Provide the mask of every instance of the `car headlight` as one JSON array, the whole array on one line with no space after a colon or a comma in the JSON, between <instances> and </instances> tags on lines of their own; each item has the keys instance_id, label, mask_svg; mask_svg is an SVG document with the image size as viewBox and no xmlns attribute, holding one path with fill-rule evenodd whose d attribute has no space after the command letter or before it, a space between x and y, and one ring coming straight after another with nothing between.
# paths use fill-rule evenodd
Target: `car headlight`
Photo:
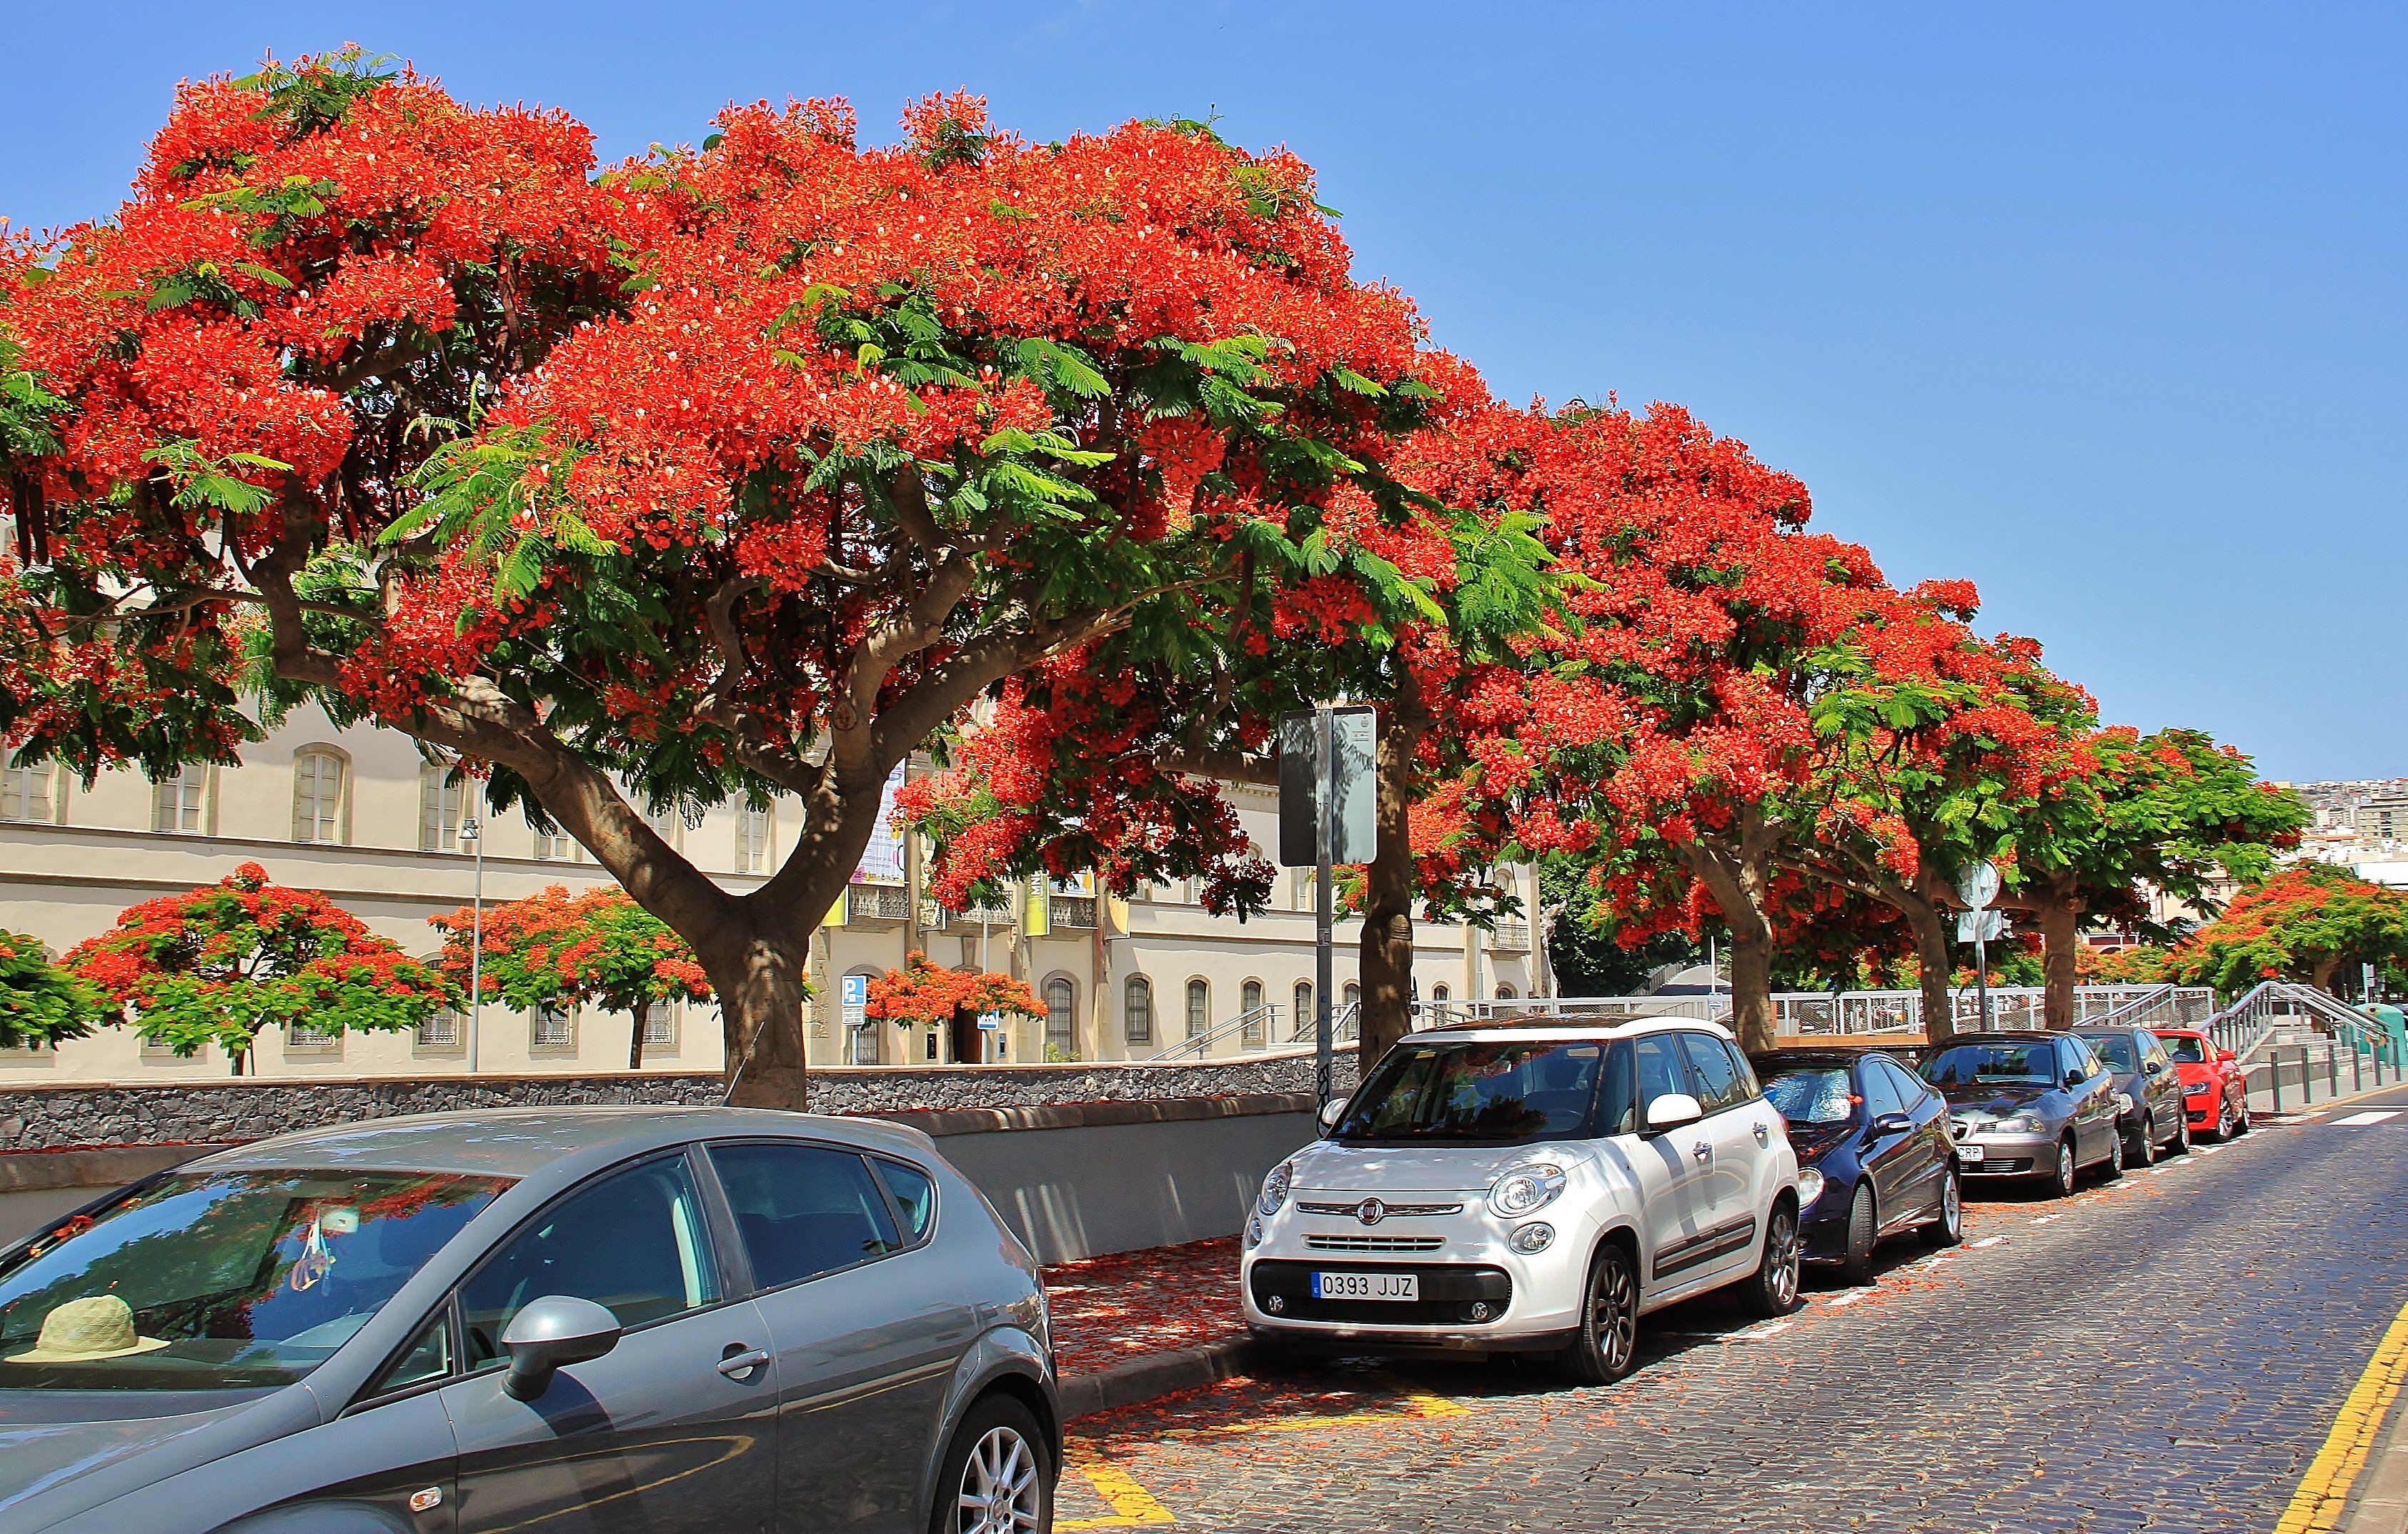
<instances>
[{"instance_id":1,"label":"car headlight","mask_svg":"<svg viewBox=\"0 0 2408 1534\"><path fill-rule=\"evenodd\" d=\"M1249 1248L1259 1246L1264 1237L1264 1227L1262 1218L1258 1215L1249 1217L1245 1231L1246 1244Z\"/></svg>"},{"instance_id":2,"label":"car headlight","mask_svg":"<svg viewBox=\"0 0 2408 1534\"><path fill-rule=\"evenodd\" d=\"M2114 1094L2114 1103L2119 1112L2129 1112L2134 1106L2132 1098L2128 1095L2120 1091Z\"/></svg>"},{"instance_id":3,"label":"car headlight","mask_svg":"<svg viewBox=\"0 0 2408 1534\"><path fill-rule=\"evenodd\" d=\"M1797 1192L1800 1211L1812 1208L1825 1191L1827 1180L1819 1170L1807 1168L1799 1171L1798 1178Z\"/></svg>"},{"instance_id":4,"label":"car headlight","mask_svg":"<svg viewBox=\"0 0 2408 1534\"><path fill-rule=\"evenodd\" d=\"M2213 1083L2206 1082L2197 1082L2186 1085L2184 1089L2185 1097L2198 1097L2210 1095L2213 1090Z\"/></svg>"},{"instance_id":5,"label":"car headlight","mask_svg":"<svg viewBox=\"0 0 2408 1534\"><path fill-rule=\"evenodd\" d=\"M1284 1205L1290 1190L1293 1172L1291 1163L1283 1161L1273 1168L1265 1179L1258 1200L1257 1209L1260 1215L1267 1218L1274 1214Z\"/></svg>"},{"instance_id":6,"label":"car headlight","mask_svg":"<svg viewBox=\"0 0 2408 1534\"><path fill-rule=\"evenodd\" d=\"M1555 1238L1555 1228L1547 1222L1533 1222L1514 1229L1507 1243L1515 1252L1526 1254L1535 1254L1547 1249Z\"/></svg>"},{"instance_id":7,"label":"car headlight","mask_svg":"<svg viewBox=\"0 0 2408 1534\"><path fill-rule=\"evenodd\" d=\"M1518 1219L1541 1209L1561 1194L1567 1183L1566 1174L1559 1166L1536 1164L1511 1168L1498 1176L1488 1192L1487 1204L1492 1212L1504 1219Z\"/></svg>"},{"instance_id":8,"label":"car headlight","mask_svg":"<svg viewBox=\"0 0 2408 1534\"><path fill-rule=\"evenodd\" d=\"M1996 1121L1987 1127L1990 1133L2016 1135L2028 1135L2045 1133L2044 1125L2038 1115L2026 1112L2013 1115Z\"/></svg>"}]
</instances>

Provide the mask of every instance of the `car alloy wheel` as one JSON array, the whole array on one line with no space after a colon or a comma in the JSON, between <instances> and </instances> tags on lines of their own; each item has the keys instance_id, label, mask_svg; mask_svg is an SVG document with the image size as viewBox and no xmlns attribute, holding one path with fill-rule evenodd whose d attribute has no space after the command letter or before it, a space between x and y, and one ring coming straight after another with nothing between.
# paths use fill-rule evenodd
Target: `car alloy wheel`
<instances>
[{"instance_id":1,"label":"car alloy wheel","mask_svg":"<svg viewBox=\"0 0 2408 1534\"><path fill-rule=\"evenodd\" d=\"M1052 1479L1040 1428L1027 1407L1010 1396L996 1393L978 1400L966 1415L948 1450L939 1486L953 1488L940 1496L930 1521L931 1534L1029 1534L1051 1527Z\"/></svg>"},{"instance_id":2,"label":"car alloy wheel","mask_svg":"<svg viewBox=\"0 0 2408 1534\"><path fill-rule=\"evenodd\" d=\"M2214 1138L2220 1141L2231 1139L2234 1132L2234 1117L2229 1098L2220 1101L2218 1116L2213 1131Z\"/></svg>"},{"instance_id":3,"label":"car alloy wheel","mask_svg":"<svg viewBox=\"0 0 2408 1534\"><path fill-rule=\"evenodd\" d=\"M1878 1242L1879 1222L1875 1195L1869 1183L1858 1182L1851 1201L1842 1272L1845 1282L1853 1285L1863 1285L1872 1282L1875 1248Z\"/></svg>"},{"instance_id":4,"label":"car alloy wheel","mask_svg":"<svg viewBox=\"0 0 2408 1534\"><path fill-rule=\"evenodd\" d=\"M2070 1137L2059 1141L2054 1164L2051 1184L2052 1195L2057 1198L2071 1196L2076 1186L2077 1169L2073 1142Z\"/></svg>"},{"instance_id":5,"label":"car alloy wheel","mask_svg":"<svg viewBox=\"0 0 2408 1534\"><path fill-rule=\"evenodd\" d=\"M2247 1134L2253 1125L2245 1098L2237 1111L2231 1134L2235 1137Z\"/></svg>"},{"instance_id":6,"label":"car alloy wheel","mask_svg":"<svg viewBox=\"0 0 2408 1534\"><path fill-rule=\"evenodd\" d=\"M1768 1224L1762 1256L1757 1270L1746 1285L1747 1307L1763 1317L1784 1315L1794 1309L1798 1296L1800 1256L1796 1211L1784 1204L1776 1206Z\"/></svg>"},{"instance_id":7,"label":"car alloy wheel","mask_svg":"<svg viewBox=\"0 0 2408 1534\"><path fill-rule=\"evenodd\" d=\"M2124 1148L2122 1165L2146 1168L2155 1163L2157 1143L2153 1117L2144 1115L2137 1128L2128 1134L2122 1132L2120 1125L2118 1138Z\"/></svg>"},{"instance_id":8,"label":"car alloy wheel","mask_svg":"<svg viewBox=\"0 0 2408 1534\"><path fill-rule=\"evenodd\" d=\"M1954 1168L1945 1168L1943 1171L1942 1195L1937 1217L1920 1230L1919 1235L1925 1244L1937 1247L1954 1246L1962 1240L1962 1215L1963 1211L1960 1179Z\"/></svg>"},{"instance_id":9,"label":"car alloy wheel","mask_svg":"<svg viewBox=\"0 0 2408 1534\"><path fill-rule=\"evenodd\" d=\"M2177 1115L2177 1127L2170 1148L2172 1155L2184 1155L2189 1153L2192 1143L2186 1111Z\"/></svg>"},{"instance_id":10,"label":"car alloy wheel","mask_svg":"<svg viewBox=\"0 0 2408 1534\"><path fill-rule=\"evenodd\" d=\"M1635 1365L1638 1308L1636 1280L1628 1258L1619 1246L1610 1242L1599 1250L1591 1270L1582 1326L1563 1355L1566 1371L1582 1383L1611 1383L1626 1376Z\"/></svg>"}]
</instances>

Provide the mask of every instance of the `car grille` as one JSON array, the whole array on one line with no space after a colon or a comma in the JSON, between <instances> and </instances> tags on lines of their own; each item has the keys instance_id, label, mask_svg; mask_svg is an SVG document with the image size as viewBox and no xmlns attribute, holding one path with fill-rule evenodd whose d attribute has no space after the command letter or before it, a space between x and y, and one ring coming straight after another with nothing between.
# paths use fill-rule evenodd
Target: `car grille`
<instances>
[{"instance_id":1,"label":"car grille","mask_svg":"<svg viewBox=\"0 0 2408 1534\"><path fill-rule=\"evenodd\" d=\"M1963 1167L1959 1169L1968 1174L2011 1175L2030 1173L2033 1164L2031 1157L1989 1158L1983 1162Z\"/></svg>"},{"instance_id":2,"label":"car grille","mask_svg":"<svg viewBox=\"0 0 2408 1534\"><path fill-rule=\"evenodd\" d=\"M1435 1252L1443 1245L1442 1238L1432 1236L1395 1236L1343 1234L1307 1234L1303 1240L1307 1249L1323 1251L1402 1253Z\"/></svg>"},{"instance_id":3,"label":"car grille","mask_svg":"<svg viewBox=\"0 0 2408 1534\"><path fill-rule=\"evenodd\" d=\"M1383 1204L1383 1218L1402 1216L1443 1216L1462 1213L1464 1206L1461 1202L1440 1204ZM1299 1201L1297 1208L1301 1212L1313 1214L1355 1217L1363 1198L1352 1202L1339 1203Z\"/></svg>"},{"instance_id":4,"label":"car grille","mask_svg":"<svg viewBox=\"0 0 2408 1534\"><path fill-rule=\"evenodd\" d=\"M1314 1299L1312 1296L1312 1279L1316 1264L1266 1259L1256 1261L1250 1272L1250 1287L1256 1306L1282 1319L1344 1323L1384 1328L1476 1324L1469 1312L1473 1304L1485 1304L1490 1321L1502 1316L1512 1301L1512 1277L1497 1267L1463 1265L1364 1264L1350 1266L1350 1271L1410 1272L1417 1276L1420 1299L1412 1302ZM1273 1298L1280 1300L1280 1309L1270 1307Z\"/></svg>"}]
</instances>

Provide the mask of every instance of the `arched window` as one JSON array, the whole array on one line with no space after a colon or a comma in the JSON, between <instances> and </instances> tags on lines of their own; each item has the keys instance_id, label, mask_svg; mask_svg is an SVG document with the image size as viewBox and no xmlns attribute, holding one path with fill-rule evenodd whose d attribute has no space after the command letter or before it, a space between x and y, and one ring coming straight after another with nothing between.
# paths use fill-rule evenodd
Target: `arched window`
<instances>
[{"instance_id":1,"label":"arched window","mask_svg":"<svg viewBox=\"0 0 2408 1534\"><path fill-rule=\"evenodd\" d=\"M1313 987L1311 982L1299 981L1294 986L1292 996L1297 1029L1299 1033L1312 1027L1315 1023Z\"/></svg>"},{"instance_id":2,"label":"arched window","mask_svg":"<svg viewBox=\"0 0 2408 1534\"><path fill-rule=\"evenodd\" d=\"M1509 984L1501 984L1497 987L1496 997L1499 1000L1512 1000L1517 998L1516 989Z\"/></svg>"},{"instance_id":3,"label":"arched window","mask_svg":"<svg viewBox=\"0 0 2408 1534\"><path fill-rule=\"evenodd\" d=\"M1343 988L1341 995L1341 1008L1354 1008L1359 1006L1362 995L1359 983L1348 982Z\"/></svg>"},{"instance_id":4,"label":"arched window","mask_svg":"<svg viewBox=\"0 0 2408 1534\"><path fill-rule=\"evenodd\" d=\"M1247 1046L1260 1046L1266 1043L1268 1036L1265 1008L1265 986L1259 979L1249 979L1241 984L1240 1010L1244 1019L1241 1031L1241 1042Z\"/></svg>"},{"instance_id":5,"label":"arched window","mask_svg":"<svg viewBox=\"0 0 2408 1534\"><path fill-rule=\"evenodd\" d=\"M55 764L46 763L36 766L18 765L13 752L0 752L0 821L51 824L56 820L54 805L58 797L54 793L58 773Z\"/></svg>"},{"instance_id":6,"label":"arched window","mask_svg":"<svg viewBox=\"0 0 2408 1534\"><path fill-rule=\"evenodd\" d=\"M551 861L580 861L582 849L575 839L556 826L549 832L538 826L530 820L529 824L533 841L533 855L536 859Z\"/></svg>"},{"instance_id":7,"label":"arched window","mask_svg":"<svg viewBox=\"0 0 2408 1534\"><path fill-rule=\"evenodd\" d=\"M1132 1043L1151 1042L1153 1038L1153 998L1151 982L1144 976L1132 976L1125 982L1124 1017L1125 1040Z\"/></svg>"},{"instance_id":8,"label":"arched window","mask_svg":"<svg viewBox=\"0 0 2408 1534\"><path fill-rule=\"evenodd\" d=\"M1055 976L1046 982L1043 993L1046 1009L1046 1045L1049 1055L1065 1059L1076 1059L1075 1015L1076 989L1074 981L1063 976Z\"/></svg>"},{"instance_id":9,"label":"arched window","mask_svg":"<svg viewBox=\"0 0 2408 1534\"><path fill-rule=\"evenodd\" d=\"M463 813L464 786L452 768L437 763L422 766L419 847L422 852L455 853L462 850L458 833Z\"/></svg>"},{"instance_id":10,"label":"arched window","mask_svg":"<svg viewBox=\"0 0 2408 1534\"><path fill-rule=\"evenodd\" d=\"M1211 1025L1209 983L1198 977L1188 981L1185 989L1185 1038L1195 1039L1208 1032Z\"/></svg>"},{"instance_id":11,"label":"arched window","mask_svg":"<svg viewBox=\"0 0 2408 1534\"><path fill-rule=\"evenodd\" d=\"M1435 986L1432 991L1431 998L1434 1003L1441 1005L1448 1003L1451 999L1451 989L1447 984L1441 983Z\"/></svg>"},{"instance_id":12,"label":"arched window","mask_svg":"<svg viewBox=\"0 0 2408 1534\"><path fill-rule=\"evenodd\" d=\"M348 763L340 753L330 748L313 746L295 754L293 838L297 842L338 845L347 842L343 811Z\"/></svg>"}]
</instances>

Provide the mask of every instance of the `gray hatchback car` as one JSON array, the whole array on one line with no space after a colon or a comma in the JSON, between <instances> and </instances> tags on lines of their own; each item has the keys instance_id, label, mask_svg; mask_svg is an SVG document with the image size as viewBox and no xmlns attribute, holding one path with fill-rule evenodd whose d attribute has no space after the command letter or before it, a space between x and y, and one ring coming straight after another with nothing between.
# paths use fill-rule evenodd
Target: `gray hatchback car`
<instances>
[{"instance_id":1,"label":"gray hatchback car","mask_svg":"<svg viewBox=\"0 0 2408 1534\"><path fill-rule=\"evenodd\" d=\"M0 1530L97 1534L499 1534L505 1530L794 1534L822 1530L1014 1534L1049 1527L1061 1439L1046 1304L1033 1261L980 1195L914 1130L877 1122L734 1110L593 1108L467 1112L369 1122L252 1143L140 1182L0 1254Z\"/></svg>"}]
</instances>

